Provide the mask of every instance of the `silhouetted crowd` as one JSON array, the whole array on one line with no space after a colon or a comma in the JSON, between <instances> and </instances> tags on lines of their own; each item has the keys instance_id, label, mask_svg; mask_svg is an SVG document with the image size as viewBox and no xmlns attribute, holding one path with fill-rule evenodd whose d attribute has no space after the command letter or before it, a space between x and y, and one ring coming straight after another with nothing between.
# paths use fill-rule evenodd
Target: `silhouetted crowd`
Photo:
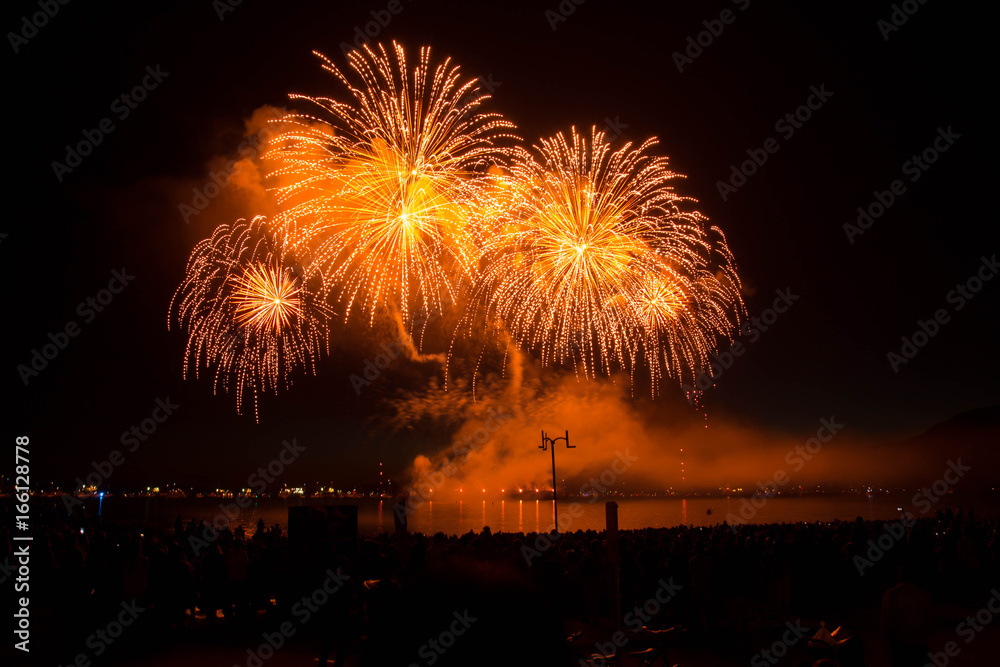
<instances>
[{"instance_id":1,"label":"silhouetted crowd","mask_svg":"<svg viewBox=\"0 0 1000 667\"><path fill-rule=\"evenodd\" d=\"M619 531L618 541L620 607L616 624L607 534L602 530L559 534L471 532L462 536L399 534L353 540L291 539L277 526L215 531L205 522L176 520L173 531L103 523L79 509L69 516L59 503L34 499L31 594L36 642L46 644L54 658L70 664L78 652L126 661L184 644L218 641L246 646L246 666L289 644L336 664L389 665L504 664L575 665L608 648L625 651L665 643L649 630L681 626L686 630L671 637L677 655L712 654L721 661L748 662L779 641L798 664L864 665L863 610L880 609L879 636L890 644L895 665L924 665L937 609L946 604L978 609L1000 581L1000 546L997 521L950 510L906 522L873 521L664 528ZM127 602L140 612L118 642L94 640L94 633L118 617ZM7 504L0 534L0 562L5 580L17 575ZM823 643L809 640L821 623L851 637ZM808 635L789 636L790 619L807 619ZM611 639L618 628L627 645L615 648Z\"/></svg>"}]
</instances>

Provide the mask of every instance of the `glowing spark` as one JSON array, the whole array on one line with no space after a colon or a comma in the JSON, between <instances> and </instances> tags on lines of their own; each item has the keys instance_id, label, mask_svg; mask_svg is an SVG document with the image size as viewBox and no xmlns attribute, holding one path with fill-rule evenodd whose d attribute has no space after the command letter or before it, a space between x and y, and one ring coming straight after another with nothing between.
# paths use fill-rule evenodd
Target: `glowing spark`
<instances>
[{"instance_id":1,"label":"glowing spark","mask_svg":"<svg viewBox=\"0 0 1000 667\"><path fill-rule=\"evenodd\" d=\"M540 351L543 363L570 363L588 377L620 368L634 374L637 363L643 360L651 373L653 395L664 370L677 378L706 366L717 335L728 335L737 324L742 307L735 270L721 231L706 227L701 213L681 211L680 204L691 199L677 195L667 183L680 176L667 168L667 159L647 154L655 139L633 149L629 143L613 153L602 132L593 130L589 142L573 130L568 141L562 133L535 146L538 159L519 160L512 169L519 195L503 229L485 246L485 267L475 289L482 316L505 327L521 346Z\"/></svg>"},{"instance_id":2,"label":"glowing spark","mask_svg":"<svg viewBox=\"0 0 1000 667\"><path fill-rule=\"evenodd\" d=\"M290 233L295 251L312 258L309 269L322 275L325 287L343 303L345 319L358 306L372 319L380 306L399 309L406 318L412 310L439 311L445 294L453 299L459 280L473 276L479 255L477 239L482 235L480 220L483 211L497 206L491 202L499 186L490 166L507 161L514 154L512 124L495 113L483 113L478 109L490 96L481 92L475 79L463 80L448 58L431 70L430 48L421 48L419 64L410 73L403 48L393 43L394 58L380 45L347 55L353 75L346 74L321 54L325 69L335 75L347 88L349 101L292 95L320 107L323 118L292 114L281 120L295 128L280 135L271 154L282 166L271 175L292 182L275 189L286 208L280 222Z\"/></svg>"},{"instance_id":3,"label":"glowing spark","mask_svg":"<svg viewBox=\"0 0 1000 667\"><path fill-rule=\"evenodd\" d=\"M293 316L301 315L299 292L300 288L296 286L296 281L289 273L276 265L270 267L260 264L250 266L244 274L233 279L235 291L231 297L236 307L235 320L240 325L257 327L261 329L270 327L276 333L289 326Z\"/></svg>"},{"instance_id":4,"label":"glowing spark","mask_svg":"<svg viewBox=\"0 0 1000 667\"><path fill-rule=\"evenodd\" d=\"M282 213L270 222L262 217L221 226L192 250L184 280L171 302L171 314L187 332L184 373L214 369L214 388L235 392L238 411L251 393L256 410L258 393L289 385L293 370L311 370L328 339L329 298L342 304L345 321L355 309L372 321L381 309L390 309L400 332L415 311L433 316L447 303L469 303L463 325L470 334L484 321L498 329L512 359L532 349L546 365L569 364L585 376L627 370L635 384L636 368L646 367L654 396L663 375L694 381L721 336L731 336L743 311L735 265L722 233L685 205L693 199L675 194L667 159L649 154L656 139L612 150L603 132L592 129L589 140L573 132L541 140L532 154L518 147L512 122L480 108L490 97L446 59L432 66L429 47L422 48L412 69L400 45L351 51L345 71L320 54L324 66L345 88L343 99L292 95L319 108L319 115L289 114L278 121L283 129L265 157L279 165L270 175ZM464 284L472 284L471 300L457 294Z\"/></svg>"},{"instance_id":5,"label":"glowing spark","mask_svg":"<svg viewBox=\"0 0 1000 667\"><path fill-rule=\"evenodd\" d=\"M328 341L327 323L330 310L296 274L294 258L285 251L262 216L251 221L239 220L231 225L220 225L210 238L199 242L191 253L185 277L171 301L170 312L188 335L184 363L184 374L199 377L201 367L214 370L214 390L234 391L238 413L252 395L255 416L259 421L258 393L289 387L291 373L299 368L315 372L315 362Z\"/></svg>"}]
</instances>

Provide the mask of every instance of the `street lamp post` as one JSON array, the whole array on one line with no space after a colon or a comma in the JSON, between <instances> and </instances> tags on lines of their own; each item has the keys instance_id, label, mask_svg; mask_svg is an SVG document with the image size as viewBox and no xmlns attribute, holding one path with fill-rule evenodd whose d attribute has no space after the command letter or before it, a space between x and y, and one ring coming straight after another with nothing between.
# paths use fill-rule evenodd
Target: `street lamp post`
<instances>
[{"instance_id":1,"label":"street lamp post","mask_svg":"<svg viewBox=\"0 0 1000 667\"><path fill-rule=\"evenodd\" d=\"M543 430L542 433L542 443L540 447L544 452L547 447L551 447L552 465L553 497L553 516L555 532L558 533L557 493L555 463L555 443L561 440L565 442L567 448L575 448L575 446L569 444L568 429L564 437L554 438L549 438Z\"/></svg>"}]
</instances>

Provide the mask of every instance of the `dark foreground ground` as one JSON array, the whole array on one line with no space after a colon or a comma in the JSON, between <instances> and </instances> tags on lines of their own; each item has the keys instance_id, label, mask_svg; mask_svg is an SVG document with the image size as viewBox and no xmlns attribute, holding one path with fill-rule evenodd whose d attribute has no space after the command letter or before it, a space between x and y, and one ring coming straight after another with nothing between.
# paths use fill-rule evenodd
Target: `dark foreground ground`
<instances>
[{"instance_id":1,"label":"dark foreground ground","mask_svg":"<svg viewBox=\"0 0 1000 667\"><path fill-rule=\"evenodd\" d=\"M253 535L211 531L193 521L165 533L138 526L108 526L56 506L39 508L31 556L31 659L4 642L2 664L271 667L318 664L321 653L346 665L580 665L597 653L617 653L620 666L642 664L629 653L647 648L666 652L655 664L810 666L825 657L840 667L906 665L991 665L1000 651L1000 551L996 520L949 510L909 523L864 522L664 528L620 532L620 609L614 609L607 538L603 532L583 531L558 536L482 532L460 536L387 535L375 540L290 540L277 529L260 526ZM7 515L0 533L0 556L6 588L17 575ZM810 640L823 625L843 639L835 647Z\"/></svg>"}]
</instances>

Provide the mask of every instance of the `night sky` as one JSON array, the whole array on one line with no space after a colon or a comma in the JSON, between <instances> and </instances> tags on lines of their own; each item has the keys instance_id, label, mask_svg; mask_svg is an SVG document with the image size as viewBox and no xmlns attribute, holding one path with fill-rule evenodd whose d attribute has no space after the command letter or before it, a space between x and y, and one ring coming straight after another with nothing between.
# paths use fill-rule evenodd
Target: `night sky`
<instances>
[{"instance_id":1,"label":"night sky","mask_svg":"<svg viewBox=\"0 0 1000 667\"><path fill-rule=\"evenodd\" d=\"M993 117L989 24L966 6L930 1L890 31L891 3L673 3L581 2L552 2L458 3L400 0L398 15L384 13L386 2L338 3L244 1L232 7L219 2L69 3L27 40L7 36L7 193L10 205L0 242L5 289L6 442L28 434L34 447L33 481L67 483L118 447L121 433L150 416L159 398L180 406L127 460L113 482L234 483L277 454L285 438L309 445L309 478L364 481L380 460L397 473L444 433L390 436L379 425L382 399L421 380L420 370L401 362L358 397L349 380L373 349L356 322L338 335L317 376L298 379L291 392L261 401L261 423L236 413L230 396L212 396L210 381L182 380L183 333L167 330L168 303L194 244L227 218L220 199L187 224L177 208L208 182L211 161L236 153L248 117L262 105L289 106L288 93L337 96L343 91L311 53L315 48L343 64L341 51L376 14L392 18L373 41L400 40L410 51L425 44L495 86L493 105L515 123L528 144L563 129L609 124L634 143L656 135L673 168L688 177L678 185L726 235L744 283L748 315L758 317L786 288L799 299L753 342L703 399L710 416L773 433L807 433L820 415L836 415L872 439L905 439L960 413L998 404L996 325L1000 280L987 281L971 300L948 295L1000 250L992 200L996 167L988 157ZM941 308L948 319L911 360L894 370L887 357ZM71 321L80 332L25 385L18 368ZM114 128L73 171L57 174L52 166L107 117ZM848 235L844 228L898 179L896 200L862 234ZM636 398L637 412L693 414L678 387L653 401ZM79 308L123 269L135 278L98 313ZM749 152L768 159L736 191L719 192ZM40 11L34 2L5 5L4 32L24 32L22 17ZM149 76L147 66L161 79L133 109L113 102ZM910 161L943 136L944 151L924 170ZM811 99L815 107L797 127L782 119ZM678 57L701 32L704 46L678 68Z\"/></svg>"}]
</instances>

